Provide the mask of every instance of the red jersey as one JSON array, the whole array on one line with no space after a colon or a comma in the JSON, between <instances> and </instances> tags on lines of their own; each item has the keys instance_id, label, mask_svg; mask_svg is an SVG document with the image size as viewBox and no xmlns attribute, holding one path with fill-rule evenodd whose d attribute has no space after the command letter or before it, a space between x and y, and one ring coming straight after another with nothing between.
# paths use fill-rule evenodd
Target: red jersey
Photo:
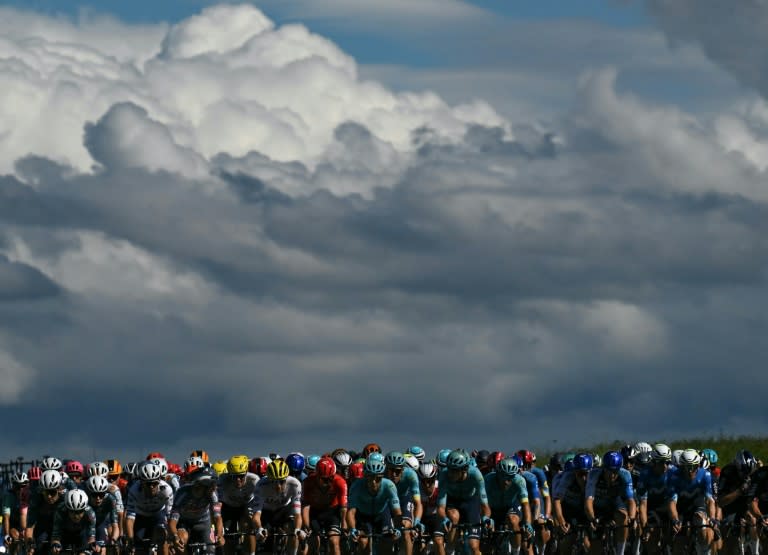
<instances>
[{"instance_id":1,"label":"red jersey","mask_svg":"<svg viewBox=\"0 0 768 555\"><path fill-rule=\"evenodd\" d=\"M309 506L316 511L336 507L347 508L347 484L343 477L337 474L333 478L332 482L327 486L315 473L306 478L302 485L302 506Z\"/></svg>"}]
</instances>

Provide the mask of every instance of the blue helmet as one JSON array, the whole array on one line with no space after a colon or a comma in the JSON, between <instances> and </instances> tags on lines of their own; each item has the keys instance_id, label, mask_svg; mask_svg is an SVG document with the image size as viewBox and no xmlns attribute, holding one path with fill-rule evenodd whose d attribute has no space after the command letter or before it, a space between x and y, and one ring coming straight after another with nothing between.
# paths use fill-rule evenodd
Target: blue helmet
<instances>
[{"instance_id":1,"label":"blue helmet","mask_svg":"<svg viewBox=\"0 0 768 555\"><path fill-rule=\"evenodd\" d=\"M374 460L383 463L385 462L385 458L383 454L379 452L371 452L368 456L366 460Z\"/></svg>"},{"instance_id":2,"label":"blue helmet","mask_svg":"<svg viewBox=\"0 0 768 555\"><path fill-rule=\"evenodd\" d=\"M511 477L519 473L519 466L515 460L510 457L501 460L498 464L496 468L497 472L507 477Z\"/></svg>"},{"instance_id":3,"label":"blue helmet","mask_svg":"<svg viewBox=\"0 0 768 555\"><path fill-rule=\"evenodd\" d=\"M701 453L703 458L707 459L711 465L716 465L718 461L718 456L717 452L710 448L704 448Z\"/></svg>"},{"instance_id":4,"label":"blue helmet","mask_svg":"<svg viewBox=\"0 0 768 555\"><path fill-rule=\"evenodd\" d=\"M309 470L314 471L316 467L317 462L320 460L321 456L319 455L314 454L308 456L305 462L305 467Z\"/></svg>"},{"instance_id":5,"label":"blue helmet","mask_svg":"<svg viewBox=\"0 0 768 555\"><path fill-rule=\"evenodd\" d=\"M413 455L420 463L424 460L426 455L425 451L419 446L414 445L408 448L407 452Z\"/></svg>"},{"instance_id":6,"label":"blue helmet","mask_svg":"<svg viewBox=\"0 0 768 555\"><path fill-rule=\"evenodd\" d=\"M602 462L602 467L608 469L617 470L623 467L623 457L619 452L615 451L608 451L603 455Z\"/></svg>"},{"instance_id":7,"label":"blue helmet","mask_svg":"<svg viewBox=\"0 0 768 555\"><path fill-rule=\"evenodd\" d=\"M370 476L375 476L384 474L386 468L385 463L377 458L372 458L369 454L369 457L366 461L364 467L364 474Z\"/></svg>"},{"instance_id":8,"label":"blue helmet","mask_svg":"<svg viewBox=\"0 0 768 555\"><path fill-rule=\"evenodd\" d=\"M436 460L436 462L439 467L446 467L448 457L452 451L449 449L443 449L439 451Z\"/></svg>"},{"instance_id":9,"label":"blue helmet","mask_svg":"<svg viewBox=\"0 0 768 555\"><path fill-rule=\"evenodd\" d=\"M458 470L462 470L468 468L470 463L469 460L470 458L466 452L462 450L452 450L449 454L446 460L446 466L450 469Z\"/></svg>"},{"instance_id":10,"label":"blue helmet","mask_svg":"<svg viewBox=\"0 0 768 555\"><path fill-rule=\"evenodd\" d=\"M578 453L573 460L573 466L575 470L591 470L594 465L594 459L592 455L588 453Z\"/></svg>"},{"instance_id":11,"label":"blue helmet","mask_svg":"<svg viewBox=\"0 0 768 555\"><path fill-rule=\"evenodd\" d=\"M290 471L296 473L301 473L304 469L306 465L304 456L299 453L291 453L286 457L285 461Z\"/></svg>"},{"instance_id":12,"label":"blue helmet","mask_svg":"<svg viewBox=\"0 0 768 555\"><path fill-rule=\"evenodd\" d=\"M566 461L563 467L564 472L565 471L569 471L574 469L574 463L573 459L569 459L571 460Z\"/></svg>"},{"instance_id":13,"label":"blue helmet","mask_svg":"<svg viewBox=\"0 0 768 555\"><path fill-rule=\"evenodd\" d=\"M386 465L398 468L403 468L406 462L404 456L401 452L397 451L391 451L385 455L384 461Z\"/></svg>"},{"instance_id":14,"label":"blue helmet","mask_svg":"<svg viewBox=\"0 0 768 555\"><path fill-rule=\"evenodd\" d=\"M522 467L523 466L523 462L522 458L519 454L515 453L510 458L516 463L518 467Z\"/></svg>"}]
</instances>

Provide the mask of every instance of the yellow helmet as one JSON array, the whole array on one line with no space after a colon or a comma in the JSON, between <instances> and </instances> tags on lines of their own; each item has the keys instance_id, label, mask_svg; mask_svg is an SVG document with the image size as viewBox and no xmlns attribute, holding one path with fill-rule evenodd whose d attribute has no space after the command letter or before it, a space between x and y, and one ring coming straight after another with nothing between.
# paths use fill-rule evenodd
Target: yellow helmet
<instances>
[{"instance_id":1,"label":"yellow helmet","mask_svg":"<svg viewBox=\"0 0 768 555\"><path fill-rule=\"evenodd\" d=\"M228 465L227 461L222 460L218 460L212 464L212 467L216 472L219 475L226 473L228 470Z\"/></svg>"},{"instance_id":2,"label":"yellow helmet","mask_svg":"<svg viewBox=\"0 0 768 555\"><path fill-rule=\"evenodd\" d=\"M281 459L277 459L268 464L267 469L267 475L269 479L274 480L283 480L287 478L289 474L289 469L285 461Z\"/></svg>"},{"instance_id":3,"label":"yellow helmet","mask_svg":"<svg viewBox=\"0 0 768 555\"><path fill-rule=\"evenodd\" d=\"M226 464L227 471L231 474L243 474L248 471L249 463L249 458L245 455L233 455Z\"/></svg>"}]
</instances>

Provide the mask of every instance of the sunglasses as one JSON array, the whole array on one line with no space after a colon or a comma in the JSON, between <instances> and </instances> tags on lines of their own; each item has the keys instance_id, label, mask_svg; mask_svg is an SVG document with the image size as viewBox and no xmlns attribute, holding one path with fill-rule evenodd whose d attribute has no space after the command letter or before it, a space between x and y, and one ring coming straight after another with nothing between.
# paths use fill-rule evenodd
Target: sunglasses
<instances>
[{"instance_id":1,"label":"sunglasses","mask_svg":"<svg viewBox=\"0 0 768 555\"><path fill-rule=\"evenodd\" d=\"M334 478L332 477L323 477L325 478L320 478L321 481L325 483L330 483L334 481Z\"/></svg>"},{"instance_id":2,"label":"sunglasses","mask_svg":"<svg viewBox=\"0 0 768 555\"><path fill-rule=\"evenodd\" d=\"M380 476L366 476L367 480L373 482L380 482L382 481L382 477Z\"/></svg>"},{"instance_id":3,"label":"sunglasses","mask_svg":"<svg viewBox=\"0 0 768 555\"><path fill-rule=\"evenodd\" d=\"M436 483L436 479L435 478L431 478L429 479L422 479L422 482L425 484L429 486L433 485Z\"/></svg>"},{"instance_id":4,"label":"sunglasses","mask_svg":"<svg viewBox=\"0 0 768 555\"><path fill-rule=\"evenodd\" d=\"M246 473L242 473L244 474L233 474L231 475L233 479L238 480L244 480L246 477Z\"/></svg>"},{"instance_id":5,"label":"sunglasses","mask_svg":"<svg viewBox=\"0 0 768 555\"><path fill-rule=\"evenodd\" d=\"M102 499L106 496L106 492L98 492L90 494L94 497L100 499Z\"/></svg>"},{"instance_id":6,"label":"sunglasses","mask_svg":"<svg viewBox=\"0 0 768 555\"><path fill-rule=\"evenodd\" d=\"M73 516L81 516L83 515L85 511L83 510L69 510L68 513Z\"/></svg>"},{"instance_id":7,"label":"sunglasses","mask_svg":"<svg viewBox=\"0 0 768 555\"><path fill-rule=\"evenodd\" d=\"M145 485L150 488L159 487L159 481L152 481L148 482L144 482Z\"/></svg>"},{"instance_id":8,"label":"sunglasses","mask_svg":"<svg viewBox=\"0 0 768 555\"><path fill-rule=\"evenodd\" d=\"M43 495L50 497L54 497L54 496L58 495L59 491L58 489L47 489L42 491Z\"/></svg>"},{"instance_id":9,"label":"sunglasses","mask_svg":"<svg viewBox=\"0 0 768 555\"><path fill-rule=\"evenodd\" d=\"M285 479L281 479L283 480L274 480L273 483L279 485L283 486L282 485L286 484L287 480Z\"/></svg>"},{"instance_id":10,"label":"sunglasses","mask_svg":"<svg viewBox=\"0 0 768 555\"><path fill-rule=\"evenodd\" d=\"M403 469L401 468L389 468L389 471L394 475L399 475L403 473Z\"/></svg>"}]
</instances>

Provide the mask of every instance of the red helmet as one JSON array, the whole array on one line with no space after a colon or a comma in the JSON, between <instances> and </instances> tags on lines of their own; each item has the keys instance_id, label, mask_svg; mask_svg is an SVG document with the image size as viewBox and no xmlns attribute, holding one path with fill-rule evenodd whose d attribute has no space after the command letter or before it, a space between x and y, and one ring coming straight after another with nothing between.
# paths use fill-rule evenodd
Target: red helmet
<instances>
[{"instance_id":1,"label":"red helmet","mask_svg":"<svg viewBox=\"0 0 768 555\"><path fill-rule=\"evenodd\" d=\"M354 479L362 478L364 475L364 463L360 462L356 462L349 466L349 478Z\"/></svg>"},{"instance_id":2,"label":"red helmet","mask_svg":"<svg viewBox=\"0 0 768 555\"><path fill-rule=\"evenodd\" d=\"M182 474L183 470L181 466L175 463L168 463L168 471L173 474L180 475Z\"/></svg>"},{"instance_id":3,"label":"red helmet","mask_svg":"<svg viewBox=\"0 0 768 555\"><path fill-rule=\"evenodd\" d=\"M536 460L536 456L532 451L526 450L519 450L517 453L520 457L524 464L527 465L534 463Z\"/></svg>"},{"instance_id":4,"label":"red helmet","mask_svg":"<svg viewBox=\"0 0 768 555\"><path fill-rule=\"evenodd\" d=\"M262 457L256 457L251 459L249 463L249 471L258 475L262 477L266 475L268 463L266 459Z\"/></svg>"},{"instance_id":5,"label":"red helmet","mask_svg":"<svg viewBox=\"0 0 768 555\"><path fill-rule=\"evenodd\" d=\"M40 467L36 466L32 466L28 471L28 477L30 481L36 481L40 480L42 472Z\"/></svg>"},{"instance_id":6,"label":"red helmet","mask_svg":"<svg viewBox=\"0 0 768 555\"><path fill-rule=\"evenodd\" d=\"M494 451L490 453L488 458L487 465L489 469L495 469L500 461L505 458L505 454L500 451Z\"/></svg>"},{"instance_id":7,"label":"red helmet","mask_svg":"<svg viewBox=\"0 0 768 555\"><path fill-rule=\"evenodd\" d=\"M163 459L165 458L163 454L159 452L152 452L147 455L146 460L149 460L157 458Z\"/></svg>"},{"instance_id":8,"label":"red helmet","mask_svg":"<svg viewBox=\"0 0 768 555\"><path fill-rule=\"evenodd\" d=\"M332 478L336 473L336 464L331 458L323 457L317 462L316 467L316 471L317 475L321 478Z\"/></svg>"},{"instance_id":9,"label":"red helmet","mask_svg":"<svg viewBox=\"0 0 768 555\"><path fill-rule=\"evenodd\" d=\"M83 464L75 460L73 460L66 463L65 470L66 474L83 474L84 470Z\"/></svg>"}]
</instances>

